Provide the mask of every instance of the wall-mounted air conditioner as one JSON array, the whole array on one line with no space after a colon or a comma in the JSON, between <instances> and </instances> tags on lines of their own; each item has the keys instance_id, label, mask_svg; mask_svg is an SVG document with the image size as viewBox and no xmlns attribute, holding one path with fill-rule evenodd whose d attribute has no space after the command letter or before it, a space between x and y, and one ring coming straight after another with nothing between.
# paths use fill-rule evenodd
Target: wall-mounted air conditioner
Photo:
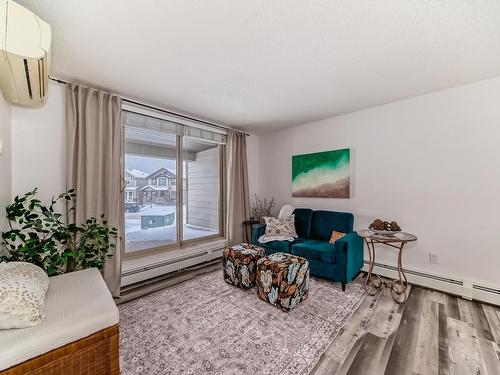
<instances>
[{"instance_id":1,"label":"wall-mounted air conditioner","mask_svg":"<svg viewBox=\"0 0 500 375\"><path fill-rule=\"evenodd\" d=\"M38 107L44 105L48 92L48 86L50 62L51 30L49 25L30 11L11 0L0 0L0 88L6 100L13 104L28 107Z\"/></svg>"}]
</instances>

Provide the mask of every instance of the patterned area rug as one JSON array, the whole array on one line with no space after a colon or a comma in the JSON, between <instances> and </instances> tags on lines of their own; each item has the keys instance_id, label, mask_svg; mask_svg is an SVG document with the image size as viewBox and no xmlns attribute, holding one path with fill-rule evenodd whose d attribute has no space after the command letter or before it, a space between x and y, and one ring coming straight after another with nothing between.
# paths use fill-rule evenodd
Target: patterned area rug
<instances>
[{"instance_id":1,"label":"patterned area rug","mask_svg":"<svg viewBox=\"0 0 500 375\"><path fill-rule=\"evenodd\" d=\"M339 284L311 277L309 297L290 312L285 312L259 299L255 289L243 290L227 284L223 280L222 271L215 271L119 306L120 312L120 355L122 374L226 374L230 375L279 374L307 374L315 365L321 356L356 310L365 297L363 286L355 283L348 284L346 292L342 292Z\"/></svg>"}]
</instances>

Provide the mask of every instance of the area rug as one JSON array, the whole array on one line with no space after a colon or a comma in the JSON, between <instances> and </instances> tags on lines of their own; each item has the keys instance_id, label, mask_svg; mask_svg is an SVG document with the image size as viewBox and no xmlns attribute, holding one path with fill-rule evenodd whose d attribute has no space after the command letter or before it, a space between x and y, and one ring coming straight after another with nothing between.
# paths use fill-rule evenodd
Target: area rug
<instances>
[{"instance_id":1,"label":"area rug","mask_svg":"<svg viewBox=\"0 0 500 375\"><path fill-rule=\"evenodd\" d=\"M355 283L348 284L345 292L341 291L339 284L311 277L309 297L290 312L285 312L259 299L255 289L242 290L227 284L223 280L222 271L214 271L153 294L137 299L119 306L120 314L120 361L122 374L221 374L240 375L271 374L308 374L362 302L365 296L362 285Z\"/></svg>"}]
</instances>

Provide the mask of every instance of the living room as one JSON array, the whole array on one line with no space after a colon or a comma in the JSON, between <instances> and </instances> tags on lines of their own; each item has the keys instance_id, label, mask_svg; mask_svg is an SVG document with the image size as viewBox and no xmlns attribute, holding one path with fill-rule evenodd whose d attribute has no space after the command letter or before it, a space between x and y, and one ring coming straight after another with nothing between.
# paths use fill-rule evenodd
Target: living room
<instances>
[{"instance_id":1,"label":"living room","mask_svg":"<svg viewBox=\"0 0 500 375\"><path fill-rule=\"evenodd\" d=\"M467 2L394 1L242 2L85 2L0 0L0 176L0 375L26 374L500 374L500 238L498 232L500 177L500 5L497 1Z\"/></svg>"}]
</instances>

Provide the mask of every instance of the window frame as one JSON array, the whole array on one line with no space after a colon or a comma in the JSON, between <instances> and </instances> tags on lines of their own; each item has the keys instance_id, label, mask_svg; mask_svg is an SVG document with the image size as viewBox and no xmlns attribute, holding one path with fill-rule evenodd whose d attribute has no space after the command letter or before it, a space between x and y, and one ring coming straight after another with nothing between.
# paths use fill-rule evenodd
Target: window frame
<instances>
[{"instance_id":1,"label":"window frame","mask_svg":"<svg viewBox=\"0 0 500 375\"><path fill-rule=\"evenodd\" d=\"M183 145L184 135L177 134L176 139L176 173L175 184L169 185L176 187L176 216L177 242L143 249L130 252L126 252L125 209L121 221L121 251L122 260L136 259L152 255L156 255L173 251L188 248L200 244L226 239L226 223L227 173L227 145L222 143L212 142L218 144L219 160L219 229L218 233L206 236L185 240L183 238L184 215L183 210L183 187L184 183L183 166ZM123 144L122 163L122 186L126 186L125 173L126 168L125 159L126 126L122 123L122 140ZM123 189L121 199L125 203L125 189ZM148 186L151 180L155 180L158 184L158 178L148 180ZM141 115L148 116L138 112L128 110ZM165 120L160 117L156 118L160 120ZM167 179L167 186L170 180L171 179ZM178 178L179 174L182 178ZM122 111L129 109L122 109Z\"/></svg>"}]
</instances>

